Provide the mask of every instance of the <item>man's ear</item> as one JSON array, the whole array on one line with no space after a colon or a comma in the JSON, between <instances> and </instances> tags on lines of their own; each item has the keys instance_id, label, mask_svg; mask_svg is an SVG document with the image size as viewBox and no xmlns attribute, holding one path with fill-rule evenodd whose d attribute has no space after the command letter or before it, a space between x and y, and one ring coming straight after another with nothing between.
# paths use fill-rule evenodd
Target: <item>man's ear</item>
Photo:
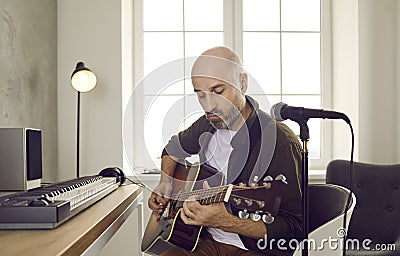
<instances>
[{"instance_id":1,"label":"man's ear","mask_svg":"<svg viewBox=\"0 0 400 256\"><path fill-rule=\"evenodd\" d=\"M248 86L248 77L247 73L241 73L240 75L241 91L243 94L246 93Z\"/></svg>"}]
</instances>

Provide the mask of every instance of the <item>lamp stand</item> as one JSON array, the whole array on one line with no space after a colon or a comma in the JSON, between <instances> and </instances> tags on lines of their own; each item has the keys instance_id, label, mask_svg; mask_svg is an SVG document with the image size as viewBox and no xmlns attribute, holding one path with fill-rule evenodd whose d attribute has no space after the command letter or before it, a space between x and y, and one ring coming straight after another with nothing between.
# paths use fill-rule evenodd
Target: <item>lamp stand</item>
<instances>
[{"instance_id":1,"label":"lamp stand","mask_svg":"<svg viewBox=\"0 0 400 256\"><path fill-rule=\"evenodd\" d=\"M77 152L76 159L76 175L78 179L80 176L80 91L77 91L77 129L77 142L76 140L77 149L76 154Z\"/></svg>"},{"instance_id":2,"label":"lamp stand","mask_svg":"<svg viewBox=\"0 0 400 256\"><path fill-rule=\"evenodd\" d=\"M76 145L76 175L78 179L80 176L80 92L88 92L92 90L96 85L97 79L94 73L89 69L85 66L83 62L78 62L74 71L71 76L71 84L74 89L78 92L77 97L77 127L76 132L77 136Z\"/></svg>"}]
</instances>

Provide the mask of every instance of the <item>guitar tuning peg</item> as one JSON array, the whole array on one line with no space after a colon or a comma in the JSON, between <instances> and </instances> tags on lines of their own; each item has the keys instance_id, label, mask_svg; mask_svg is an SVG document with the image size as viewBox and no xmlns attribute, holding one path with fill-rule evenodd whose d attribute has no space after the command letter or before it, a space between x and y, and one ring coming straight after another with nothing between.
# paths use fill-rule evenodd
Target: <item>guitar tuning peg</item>
<instances>
[{"instance_id":1,"label":"guitar tuning peg","mask_svg":"<svg viewBox=\"0 0 400 256\"><path fill-rule=\"evenodd\" d=\"M239 198L234 198L234 203L235 201L236 205L240 205L241 203L241 199Z\"/></svg>"},{"instance_id":2,"label":"guitar tuning peg","mask_svg":"<svg viewBox=\"0 0 400 256\"><path fill-rule=\"evenodd\" d=\"M261 214L260 216L257 212L255 213L251 213L250 215L250 219L254 221L259 221L261 218Z\"/></svg>"},{"instance_id":3,"label":"guitar tuning peg","mask_svg":"<svg viewBox=\"0 0 400 256\"><path fill-rule=\"evenodd\" d=\"M263 182L263 186L267 189L271 188L271 183L269 182Z\"/></svg>"},{"instance_id":4,"label":"guitar tuning peg","mask_svg":"<svg viewBox=\"0 0 400 256\"><path fill-rule=\"evenodd\" d=\"M247 205L250 206L254 203L253 202L251 199L246 199L244 200Z\"/></svg>"},{"instance_id":5,"label":"guitar tuning peg","mask_svg":"<svg viewBox=\"0 0 400 256\"><path fill-rule=\"evenodd\" d=\"M268 182L273 181L273 178L270 176L266 176L263 180L264 182Z\"/></svg>"},{"instance_id":6,"label":"guitar tuning peg","mask_svg":"<svg viewBox=\"0 0 400 256\"><path fill-rule=\"evenodd\" d=\"M286 178L283 174L279 174L275 179L276 180L281 181L286 184L287 184Z\"/></svg>"},{"instance_id":7,"label":"guitar tuning peg","mask_svg":"<svg viewBox=\"0 0 400 256\"><path fill-rule=\"evenodd\" d=\"M239 211L238 214L238 215L241 219L245 219L249 218L249 214L245 208L243 211Z\"/></svg>"},{"instance_id":8,"label":"guitar tuning peg","mask_svg":"<svg viewBox=\"0 0 400 256\"><path fill-rule=\"evenodd\" d=\"M272 177L268 175L269 176L266 176L263 180L263 186L267 189L269 189L271 187L271 183L269 182L273 181L273 178Z\"/></svg>"},{"instance_id":9,"label":"guitar tuning peg","mask_svg":"<svg viewBox=\"0 0 400 256\"><path fill-rule=\"evenodd\" d=\"M254 187L258 184L254 183L250 183L249 185L250 187Z\"/></svg>"},{"instance_id":10,"label":"guitar tuning peg","mask_svg":"<svg viewBox=\"0 0 400 256\"><path fill-rule=\"evenodd\" d=\"M239 185L241 187L246 187L246 184L242 182L240 182Z\"/></svg>"},{"instance_id":11,"label":"guitar tuning peg","mask_svg":"<svg viewBox=\"0 0 400 256\"><path fill-rule=\"evenodd\" d=\"M254 176L253 180L254 182L258 182L259 177L257 176L258 175Z\"/></svg>"},{"instance_id":12,"label":"guitar tuning peg","mask_svg":"<svg viewBox=\"0 0 400 256\"><path fill-rule=\"evenodd\" d=\"M265 202L263 201L257 201L257 205L258 203L259 208L263 208L265 206Z\"/></svg>"},{"instance_id":13,"label":"guitar tuning peg","mask_svg":"<svg viewBox=\"0 0 400 256\"><path fill-rule=\"evenodd\" d=\"M267 224L270 224L274 222L274 217L269 213L265 214L262 216L262 218L263 222Z\"/></svg>"}]
</instances>

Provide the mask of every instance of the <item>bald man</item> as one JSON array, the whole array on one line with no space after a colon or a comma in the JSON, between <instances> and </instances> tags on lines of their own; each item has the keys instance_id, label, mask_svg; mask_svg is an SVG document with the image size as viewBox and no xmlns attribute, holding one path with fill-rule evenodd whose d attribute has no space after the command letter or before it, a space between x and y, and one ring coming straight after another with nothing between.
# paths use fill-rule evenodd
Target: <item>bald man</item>
<instances>
[{"instance_id":1,"label":"bald man","mask_svg":"<svg viewBox=\"0 0 400 256\"><path fill-rule=\"evenodd\" d=\"M279 212L272 223L267 224L262 221L255 221L237 217L238 210L228 204L220 203L209 205L202 205L196 200L186 200L180 215L185 224L206 227L195 250L191 252L177 247L164 252L162 256L175 255L291 255L293 251L289 244L291 239L300 239L301 235L301 147L297 138L288 127L271 119L269 115L262 111L255 100L246 94L248 86L248 75L243 71L241 60L231 49L222 46L209 49L196 59L191 72L193 88L205 113L187 129L172 137L163 150L161 166L162 172L160 182L150 197L148 203L150 209L160 218L168 202L171 191L171 182L177 162L192 155L199 155L201 163L208 164L224 174L226 184L244 184L257 183L268 175L275 177L280 174L286 175L288 184L282 194L282 199ZM282 238L286 243L279 246L277 241ZM203 187L208 189L208 184L204 182ZM263 239L262 247L258 242Z\"/></svg>"}]
</instances>

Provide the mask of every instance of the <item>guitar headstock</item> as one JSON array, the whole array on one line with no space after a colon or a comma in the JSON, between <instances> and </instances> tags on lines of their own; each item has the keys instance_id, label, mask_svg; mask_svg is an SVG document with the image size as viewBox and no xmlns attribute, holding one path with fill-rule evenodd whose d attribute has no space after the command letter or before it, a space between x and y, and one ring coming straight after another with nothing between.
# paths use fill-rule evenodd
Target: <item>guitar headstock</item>
<instances>
[{"instance_id":1,"label":"guitar headstock","mask_svg":"<svg viewBox=\"0 0 400 256\"><path fill-rule=\"evenodd\" d=\"M247 187L243 185L233 187L228 200L233 208L240 209L238 214L240 218L246 219L249 218L255 221L262 219L265 223L272 223L274 219L273 215L277 214L280 206L282 193L284 193L284 186L287 184L285 176L279 175L274 179L268 175L259 185L253 184Z\"/></svg>"}]
</instances>

